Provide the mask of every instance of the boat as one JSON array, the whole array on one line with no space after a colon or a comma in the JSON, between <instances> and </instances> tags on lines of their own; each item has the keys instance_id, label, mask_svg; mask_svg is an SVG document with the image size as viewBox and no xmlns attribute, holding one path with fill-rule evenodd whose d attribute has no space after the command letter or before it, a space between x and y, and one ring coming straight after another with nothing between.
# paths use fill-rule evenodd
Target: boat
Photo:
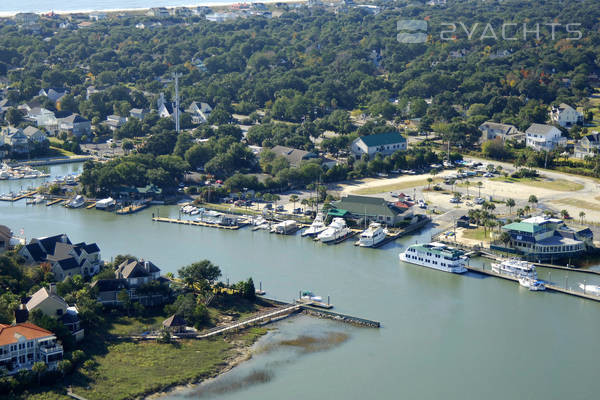
<instances>
[{"instance_id":1,"label":"boat","mask_svg":"<svg viewBox=\"0 0 600 400\"><path fill-rule=\"evenodd\" d=\"M42 203L45 199L45 196L41 195L37 195L32 198L31 198L26 201L26 204L30 204L33 205Z\"/></svg>"},{"instance_id":2,"label":"boat","mask_svg":"<svg viewBox=\"0 0 600 400\"><path fill-rule=\"evenodd\" d=\"M535 279L527 278L520 278L519 280L519 284L524 287L530 290L531 291L541 291L545 290L545 286L543 282Z\"/></svg>"},{"instance_id":3,"label":"boat","mask_svg":"<svg viewBox=\"0 0 600 400\"><path fill-rule=\"evenodd\" d=\"M463 273L467 271L466 266L468 258L463 251L453 248L442 243L434 242L426 244L417 244L409 246L405 251L399 254L400 260L409 263L452 273Z\"/></svg>"},{"instance_id":4,"label":"boat","mask_svg":"<svg viewBox=\"0 0 600 400\"><path fill-rule=\"evenodd\" d=\"M285 220L285 221L275 224L271 230L271 233L284 234L290 234L297 231L295 230L299 229L295 220Z\"/></svg>"},{"instance_id":5,"label":"boat","mask_svg":"<svg viewBox=\"0 0 600 400\"><path fill-rule=\"evenodd\" d=\"M581 289L587 294L592 294L598 296L600 296L600 286L594 285L590 285L579 283L578 285L580 289Z\"/></svg>"},{"instance_id":6,"label":"boat","mask_svg":"<svg viewBox=\"0 0 600 400\"><path fill-rule=\"evenodd\" d=\"M82 195L78 195L75 197L66 204L67 207L70 208L79 208L83 206L85 202L85 200L83 196Z\"/></svg>"},{"instance_id":7,"label":"boat","mask_svg":"<svg viewBox=\"0 0 600 400\"><path fill-rule=\"evenodd\" d=\"M314 220L309 227L302 232L301 236L306 237L306 236L311 237L316 236L328 228L327 227L324 222L324 217L322 213L318 213L320 214L317 214Z\"/></svg>"},{"instance_id":8,"label":"boat","mask_svg":"<svg viewBox=\"0 0 600 400\"><path fill-rule=\"evenodd\" d=\"M268 222L265 218L261 216L258 216L251 219L252 223L252 225L257 226L261 226L265 224L268 224Z\"/></svg>"},{"instance_id":9,"label":"boat","mask_svg":"<svg viewBox=\"0 0 600 400\"><path fill-rule=\"evenodd\" d=\"M97 201L95 207L95 208L101 210L106 210L111 208L115 206L116 204L116 200L111 197L107 197L109 198L102 199Z\"/></svg>"},{"instance_id":10,"label":"boat","mask_svg":"<svg viewBox=\"0 0 600 400\"><path fill-rule=\"evenodd\" d=\"M380 223L372 222L366 230L361 233L358 243L359 246L364 247L373 247L382 242L387 236L387 232Z\"/></svg>"},{"instance_id":11,"label":"boat","mask_svg":"<svg viewBox=\"0 0 600 400\"><path fill-rule=\"evenodd\" d=\"M527 278L537 280L537 273L535 265L526 261L517 259L510 259L500 262L502 263L492 263L491 266L493 272L510 277L518 279Z\"/></svg>"},{"instance_id":12,"label":"boat","mask_svg":"<svg viewBox=\"0 0 600 400\"><path fill-rule=\"evenodd\" d=\"M342 239L348 236L352 232L347 226L345 220L342 218L336 217L328 227L324 231L317 235L317 239L324 243L328 243L337 241L338 239Z\"/></svg>"},{"instance_id":13,"label":"boat","mask_svg":"<svg viewBox=\"0 0 600 400\"><path fill-rule=\"evenodd\" d=\"M302 290L300 299L306 301L311 301L322 302L322 298L323 297L314 295L311 291L303 291Z\"/></svg>"}]
</instances>

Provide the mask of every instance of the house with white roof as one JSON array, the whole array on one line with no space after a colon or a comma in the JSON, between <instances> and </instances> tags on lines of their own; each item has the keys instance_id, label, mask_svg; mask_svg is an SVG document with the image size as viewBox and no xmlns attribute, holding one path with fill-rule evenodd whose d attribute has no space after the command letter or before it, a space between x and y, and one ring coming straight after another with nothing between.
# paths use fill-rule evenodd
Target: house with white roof
<instances>
[{"instance_id":1,"label":"house with white roof","mask_svg":"<svg viewBox=\"0 0 600 400\"><path fill-rule=\"evenodd\" d=\"M567 142L567 138L563 137L561 132L556 126L533 123L526 131L526 146L536 150L541 150L550 151L554 149L558 146L565 146Z\"/></svg>"},{"instance_id":2,"label":"house with white roof","mask_svg":"<svg viewBox=\"0 0 600 400\"><path fill-rule=\"evenodd\" d=\"M560 105L556 106L552 106L550 113L550 118L552 122L566 128L570 128L575 125L583 123L583 114L565 103L561 103Z\"/></svg>"},{"instance_id":3,"label":"house with white roof","mask_svg":"<svg viewBox=\"0 0 600 400\"><path fill-rule=\"evenodd\" d=\"M391 133L374 134L372 135L362 136L354 140L351 146L351 150L355 156L360 157L364 154L366 154L370 157L372 157L379 153L383 155L383 156L390 155L397 151L403 151L407 149L407 141L402 135L396 132L389 132Z\"/></svg>"}]
</instances>

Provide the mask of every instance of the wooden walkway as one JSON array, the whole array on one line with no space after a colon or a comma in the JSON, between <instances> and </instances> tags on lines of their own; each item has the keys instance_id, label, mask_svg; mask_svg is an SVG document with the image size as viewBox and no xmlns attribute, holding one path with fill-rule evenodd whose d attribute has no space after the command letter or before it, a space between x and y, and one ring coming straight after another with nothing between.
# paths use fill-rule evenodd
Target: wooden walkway
<instances>
[{"instance_id":1,"label":"wooden walkway","mask_svg":"<svg viewBox=\"0 0 600 400\"><path fill-rule=\"evenodd\" d=\"M24 198L31 197L39 192L36 190L34 191L33 191L23 194L10 198L6 197L0 198L0 202L1 201L15 202Z\"/></svg>"},{"instance_id":2,"label":"wooden walkway","mask_svg":"<svg viewBox=\"0 0 600 400\"><path fill-rule=\"evenodd\" d=\"M240 229L242 227L248 225L247 223L231 226L222 225L216 224L212 224L199 221L185 220L172 218L158 217L153 217L152 220L156 222L162 222L180 224L198 226L217 228L221 229L234 230Z\"/></svg>"},{"instance_id":3,"label":"wooden walkway","mask_svg":"<svg viewBox=\"0 0 600 400\"><path fill-rule=\"evenodd\" d=\"M116 214L121 215L126 215L130 214L135 213L149 207L149 204L145 203L143 204L133 205L127 206L116 211Z\"/></svg>"},{"instance_id":4,"label":"wooden walkway","mask_svg":"<svg viewBox=\"0 0 600 400\"><path fill-rule=\"evenodd\" d=\"M51 206L60 202L63 202L67 200L63 198L58 198L47 202L46 205L47 206Z\"/></svg>"}]
</instances>

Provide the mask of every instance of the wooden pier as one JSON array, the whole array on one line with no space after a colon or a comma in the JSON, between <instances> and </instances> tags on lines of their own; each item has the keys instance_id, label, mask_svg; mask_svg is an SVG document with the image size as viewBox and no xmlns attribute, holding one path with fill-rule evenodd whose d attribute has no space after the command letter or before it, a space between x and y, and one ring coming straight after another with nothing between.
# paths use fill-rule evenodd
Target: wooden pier
<instances>
[{"instance_id":1,"label":"wooden pier","mask_svg":"<svg viewBox=\"0 0 600 400\"><path fill-rule=\"evenodd\" d=\"M68 199L60 198L56 198L58 199L50 200L46 203L46 206L51 206L60 202L63 202L67 200Z\"/></svg>"},{"instance_id":2,"label":"wooden pier","mask_svg":"<svg viewBox=\"0 0 600 400\"><path fill-rule=\"evenodd\" d=\"M398 230L392 233L388 233L385 239L373 246L367 248L378 248L383 246L386 244L396 240L413 232L423 227L428 224L431 220L427 216L421 217L419 221L404 228ZM355 242L355 246L359 246L359 241Z\"/></svg>"},{"instance_id":3,"label":"wooden pier","mask_svg":"<svg viewBox=\"0 0 600 400\"><path fill-rule=\"evenodd\" d=\"M140 204L130 205L117 210L115 214L121 215L125 215L135 213L149 207L149 203L144 203Z\"/></svg>"},{"instance_id":4,"label":"wooden pier","mask_svg":"<svg viewBox=\"0 0 600 400\"><path fill-rule=\"evenodd\" d=\"M36 190L34 191L33 191L13 197L0 197L0 201L16 202L17 201L22 199L25 198L31 197L38 193L38 191Z\"/></svg>"},{"instance_id":5,"label":"wooden pier","mask_svg":"<svg viewBox=\"0 0 600 400\"><path fill-rule=\"evenodd\" d=\"M179 224L197 226L209 227L223 229L232 230L236 230L248 224L240 224L231 226L227 225L223 225L207 223L199 221L186 220L170 218L160 217L153 217L152 220L156 222L162 222Z\"/></svg>"},{"instance_id":6,"label":"wooden pier","mask_svg":"<svg viewBox=\"0 0 600 400\"><path fill-rule=\"evenodd\" d=\"M94 202L96 201L92 202L88 205L87 204L86 209L92 209L96 206L96 202Z\"/></svg>"}]
</instances>

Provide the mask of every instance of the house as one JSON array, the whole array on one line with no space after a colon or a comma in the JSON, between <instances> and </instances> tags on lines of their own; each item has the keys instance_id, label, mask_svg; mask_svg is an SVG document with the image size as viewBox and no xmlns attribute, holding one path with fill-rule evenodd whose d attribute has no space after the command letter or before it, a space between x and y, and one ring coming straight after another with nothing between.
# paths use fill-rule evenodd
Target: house
<instances>
[{"instance_id":1,"label":"house","mask_svg":"<svg viewBox=\"0 0 600 400\"><path fill-rule=\"evenodd\" d=\"M68 94L68 90L61 88L42 88L37 95L46 97L52 101L56 103L58 101L67 94Z\"/></svg>"},{"instance_id":2,"label":"house","mask_svg":"<svg viewBox=\"0 0 600 400\"><path fill-rule=\"evenodd\" d=\"M537 216L515 222L503 226L501 231L509 233L510 239L509 243L492 243L491 248L496 250L510 252L521 255L530 260L536 261L564 259L578 257L584 253L588 247L592 247L593 235L591 230L585 227L577 228L567 226L562 219Z\"/></svg>"},{"instance_id":3,"label":"house","mask_svg":"<svg viewBox=\"0 0 600 400\"><path fill-rule=\"evenodd\" d=\"M134 287L139 286L160 278L160 269L151 262L142 260L127 260L120 264L115 271L116 279L125 279L130 286Z\"/></svg>"},{"instance_id":4,"label":"house","mask_svg":"<svg viewBox=\"0 0 600 400\"><path fill-rule=\"evenodd\" d=\"M169 331L171 334L186 333L186 329L187 323L184 318L177 314L174 314L161 323L165 330Z\"/></svg>"},{"instance_id":5,"label":"house","mask_svg":"<svg viewBox=\"0 0 600 400\"><path fill-rule=\"evenodd\" d=\"M65 326L69 329L76 341L83 339L85 330L81 328L77 310L75 307L71 307L57 294L55 285L51 284L48 289L44 287L35 292L25 305L29 314L36 310L40 310L45 315L61 320Z\"/></svg>"},{"instance_id":6,"label":"house","mask_svg":"<svg viewBox=\"0 0 600 400\"><path fill-rule=\"evenodd\" d=\"M364 219L365 218L372 221L382 223L393 226L405 221L412 219L413 215L412 207L405 204L401 206L387 201L382 198L365 196L351 195L347 195L339 200L331 203L335 210L330 210L331 215L339 213L344 214L356 220Z\"/></svg>"},{"instance_id":7,"label":"house","mask_svg":"<svg viewBox=\"0 0 600 400\"><path fill-rule=\"evenodd\" d=\"M147 114L148 116L149 111L145 109L133 108L130 111L130 116L137 119L141 121L142 120L144 119Z\"/></svg>"},{"instance_id":8,"label":"house","mask_svg":"<svg viewBox=\"0 0 600 400\"><path fill-rule=\"evenodd\" d=\"M554 149L558 146L565 146L567 141L566 137L563 137L561 131L554 126L534 123L526 131L526 146L539 151L540 150L550 151Z\"/></svg>"},{"instance_id":9,"label":"house","mask_svg":"<svg viewBox=\"0 0 600 400\"><path fill-rule=\"evenodd\" d=\"M30 142L37 144L41 144L45 143L48 139L46 134L37 128L32 126L27 126L23 131L23 132L27 137Z\"/></svg>"},{"instance_id":10,"label":"house","mask_svg":"<svg viewBox=\"0 0 600 400\"><path fill-rule=\"evenodd\" d=\"M480 124L479 129L482 133L480 140L481 143L491 140L493 140L499 137L504 141L508 139L515 139L520 138L521 140L523 135L514 125L498 123L490 121L486 121L481 126Z\"/></svg>"},{"instance_id":11,"label":"house","mask_svg":"<svg viewBox=\"0 0 600 400\"><path fill-rule=\"evenodd\" d=\"M170 14L168 10L164 7L153 7L155 8L150 8L150 9L147 13L148 16L151 16L159 18L165 18L170 16Z\"/></svg>"},{"instance_id":12,"label":"house","mask_svg":"<svg viewBox=\"0 0 600 400\"><path fill-rule=\"evenodd\" d=\"M569 128L577 124L583 124L583 114L565 103L561 103L560 105L556 106L552 106L550 112L550 118L552 122L561 126L562 127Z\"/></svg>"},{"instance_id":13,"label":"house","mask_svg":"<svg viewBox=\"0 0 600 400\"><path fill-rule=\"evenodd\" d=\"M194 101L190 105L185 111L190 114L192 119L192 123L199 124L206 123L212 111L212 109L210 105L204 102L198 103Z\"/></svg>"},{"instance_id":14,"label":"house","mask_svg":"<svg viewBox=\"0 0 600 400\"><path fill-rule=\"evenodd\" d=\"M160 118L174 118L175 116L175 107L173 103L167 102L166 101L164 97L164 93L160 93L160 96L157 102L157 106L158 112ZM183 111L180 108L179 113L180 116Z\"/></svg>"},{"instance_id":15,"label":"house","mask_svg":"<svg viewBox=\"0 0 600 400\"><path fill-rule=\"evenodd\" d=\"M56 369L57 363L63 359L63 349L61 345L57 343L57 338L53 333L28 322L23 322L12 325L0 324L0 368L5 368L10 376L22 370L31 370L33 366L36 362L44 362L50 371Z\"/></svg>"},{"instance_id":16,"label":"house","mask_svg":"<svg viewBox=\"0 0 600 400\"><path fill-rule=\"evenodd\" d=\"M47 254L53 254L57 243L65 243L72 244L68 237L66 234L54 235L56 236L37 238L31 239L30 243L19 250L19 255L25 258L26 263L38 263L45 260Z\"/></svg>"},{"instance_id":17,"label":"house","mask_svg":"<svg viewBox=\"0 0 600 400\"><path fill-rule=\"evenodd\" d=\"M29 153L29 144L28 137L26 136L21 128L11 127L10 126L2 129L3 143L10 146L10 152L15 155L23 155Z\"/></svg>"},{"instance_id":18,"label":"house","mask_svg":"<svg viewBox=\"0 0 600 400\"><path fill-rule=\"evenodd\" d=\"M98 21L103 20L107 18L107 16L105 13L99 12L94 12L89 14L89 19L92 21Z\"/></svg>"},{"instance_id":19,"label":"house","mask_svg":"<svg viewBox=\"0 0 600 400\"><path fill-rule=\"evenodd\" d=\"M585 136L577 142L574 148L574 157L580 159L585 159L586 156L592 157L600 153L600 133L596 132Z\"/></svg>"},{"instance_id":20,"label":"house","mask_svg":"<svg viewBox=\"0 0 600 400\"><path fill-rule=\"evenodd\" d=\"M50 130L58 130L58 121L55 112L49 110L42 107L36 107L29 110L26 115L26 119L32 122L35 122L37 127L44 127Z\"/></svg>"},{"instance_id":21,"label":"house","mask_svg":"<svg viewBox=\"0 0 600 400\"><path fill-rule=\"evenodd\" d=\"M390 155L397 151L403 151L407 149L407 141L402 135L396 132L389 132L391 133L373 134L375 135L362 136L354 140L351 145L351 150L355 156L360 157L364 154L367 154L371 159L375 154Z\"/></svg>"},{"instance_id":22,"label":"house","mask_svg":"<svg viewBox=\"0 0 600 400\"><path fill-rule=\"evenodd\" d=\"M115 131L121 127L127 122L127 118L116 115L108 115L104 124L109 127L110 130L114 132Z\"/></svg>"},{"instance_id":23,"label":"house","mask_svg":"<svg viewBox=\"0 0 600 400\"><path fill-rule=\"evenodd\" d=\"M88 86L86 89L86 100L89 100L93 94L101 93L105 90L97 87L92 85L93 86Z\"/></svg>"},{"instance_id":24,"label":"house","mask_svg":"<svg viewBox=\"0 0 600 400\"><path fill-rule=\"evenodd\" d=\"M25 13L19 13L15 14L14 19L17 24L22 25L32 25L37 24L40 18L40 16L39 15L34 13L27 12Z\"/></svg>"},{"instance_id":25,"label":"house","mask_svg":"<svg viewBox=\"0 0 600 400\"><path fill-rule=\"evenodd\" d=\"M13 235L12 231L8 227L4 225L0 225L0 253L1 253L9 249L10 249L13 236Z\"/></svg>"},{"instance_id":26,"label":"house","mask_svg":"<svg viewBox=\"0 0 600 400\"><path fill-rule=\"evenodd\" d=\"M65 132L74 136L80 137L84 135L89 135L91 132L91 122L78 114L71 114L70 116L60 119L59 126L59 130Z\"/></svg>"},{"instance_id":27,"label":"house","mask_svg":"<svg viewBox=\"0 0 600 400\"><path fill-rule=\"evenodd\" d=\"M282 146L277 145L270 149L276 156L283 157L288 161L290 165L294 167L298 167L304 161L316 158L318 157L317 154L303 150Z\"/></svg>"}]
</instances>

